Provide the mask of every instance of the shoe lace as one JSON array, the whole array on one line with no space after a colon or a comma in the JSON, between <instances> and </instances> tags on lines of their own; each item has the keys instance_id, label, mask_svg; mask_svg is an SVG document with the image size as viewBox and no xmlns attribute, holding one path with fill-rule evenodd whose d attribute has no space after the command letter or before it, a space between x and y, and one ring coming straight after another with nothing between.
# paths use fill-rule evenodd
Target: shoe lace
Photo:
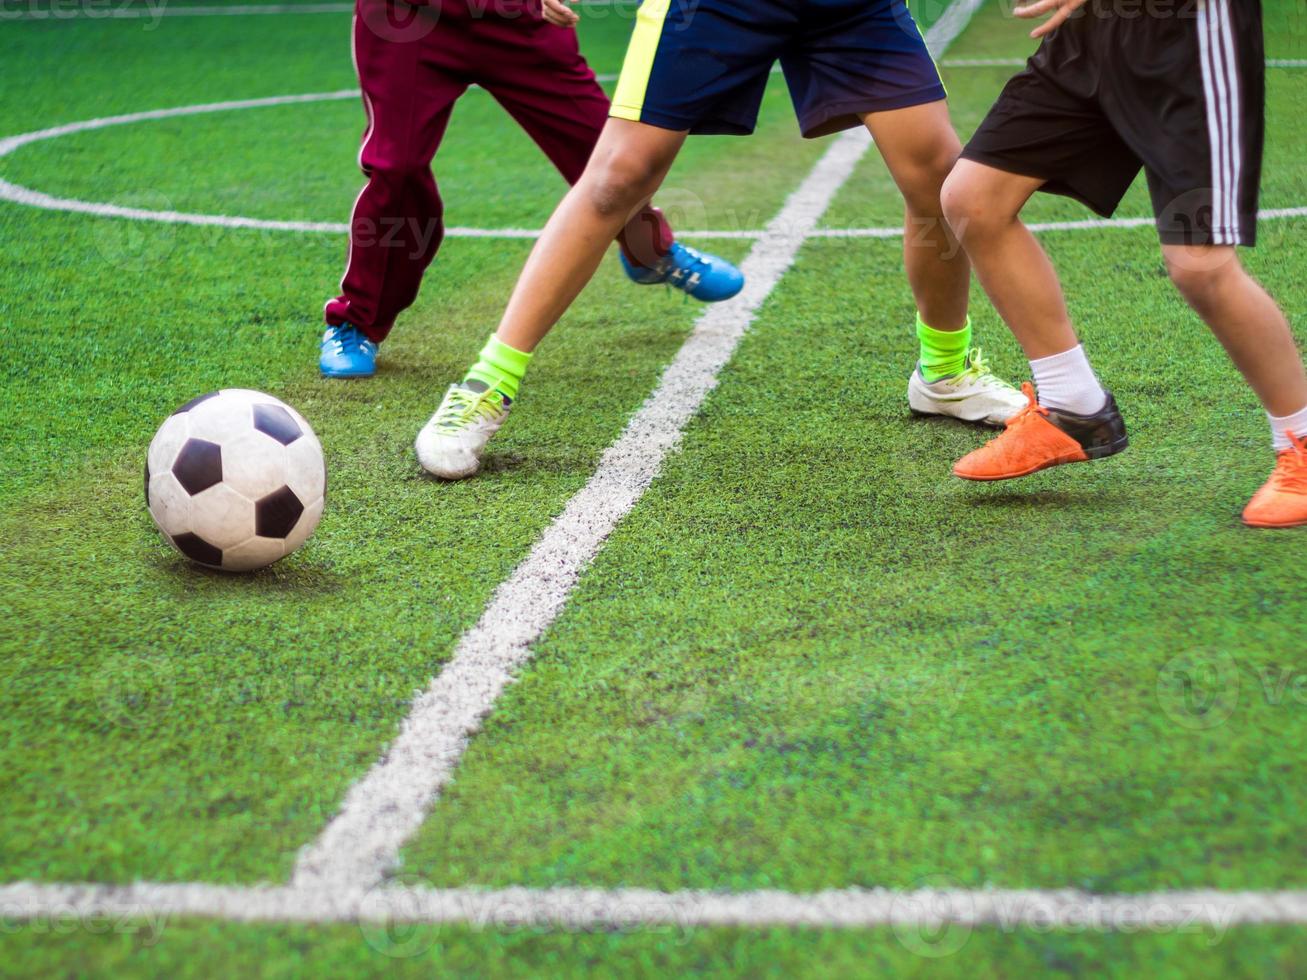
<instances>
[{"instance_id":1,"label":"shoe lace","mask_svg":"<svg viewBox=\"0 0 1307 980\"><path fill-rule=\"evenodd\" d=\"M328 341L333 345L334 353L339 354L353 354L367 350L372 343L358 328L351 325L340 325L333 329Z\"/></svg>"},{"instance_id":2,"label":"shoe lace","mask_svg":"<svg viewBox=\"0 0 1307 980\"><path fill-rule=\"evenodd\" d=\"M1046 417L1050 414L1048 409L1039 404L1033 384L1029 382L1023 382L1021 386L1021 392L1027 399L1027 404L1006 422L1007 429L1030 421L1040 416Z\"/></svg>"},{"instance_id":3,"label":"shoe lace","mask_svg":"<svg viewBox=\"0 0 1307 980\"><path fill-rule=\"evenodd\" d=\"M994 374L989 363L984 357L982 348L978 346L973 348L968 352L966 366L959 376L960 379L979 381L1009 389L1014 389L1013 385L1004 379Z\"/></svg>"},{"instance_id":4,"label":"shoe lace","mask_svg":"<svg viewBox=\"0 0 1307 980\"><path fill-rule=\"evenodd\" d=\"M1277 461L1276 478L1281 488L1295 492L1307 493L1307 443L1292 432L1287 432L1292 447L1281 452Z\"/></svg>"},{"instance_id":5,"label":"shoe lace","mask_svg":"<svg viewBox=\"0 0 1307 980\"><path fill-rule=\"evenodd\" d=\"M702 278L709 267L709 262L700 251L690 246L674 243L668 257L672 260L666 281L672 285L693 288Z\"/></svg>"},{"instance_id":6,"label":"shoe lace","mask_svg":"<svg viewBox=\"0 0 1307 980\"><path fill-rule=\"evenodd\" d=\"M468 388L459 386L451 389L439 410L435 422L436 427L454 431L460 430L478 419L492 420L502 413L504 406L503 396L494 388L488 388L481 392L475 392Z\"/></svg>"}]
</instances>

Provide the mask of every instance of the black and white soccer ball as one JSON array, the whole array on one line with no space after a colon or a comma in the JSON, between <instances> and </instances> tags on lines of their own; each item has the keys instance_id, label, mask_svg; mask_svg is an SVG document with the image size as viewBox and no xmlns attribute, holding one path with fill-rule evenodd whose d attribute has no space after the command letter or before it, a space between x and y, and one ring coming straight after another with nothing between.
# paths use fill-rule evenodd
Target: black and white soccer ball
<instances>
[{"instance_id":1,"label":"black and white soccer ball","mask_svg":"<svg viewBox=\"0 0 1307 980\"><path fill-rule=\"evenodd\" d=\"M286 403L264 393L240 389L225 389L196 398L181 407L161 425L148 450L145 472L146 505L161 533L181 554L202 565L228 571L248 571L269 565L299 548L315 530L324 508L325 463L320 442L305 419Z\"/></svg>"}]
</instances>

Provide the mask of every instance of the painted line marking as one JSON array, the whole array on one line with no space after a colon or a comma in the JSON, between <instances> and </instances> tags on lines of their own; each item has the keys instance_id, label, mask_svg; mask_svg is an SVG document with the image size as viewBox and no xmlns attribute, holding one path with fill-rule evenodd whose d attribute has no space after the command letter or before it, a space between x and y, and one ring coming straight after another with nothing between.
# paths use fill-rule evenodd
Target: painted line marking
<instances>
[{"instance_id":1,"label":"painted line marking","mask_svg":"<svg viewBox=\"0 0 1307 980\"><path fill-rule=\"evenodd\" d=\"M59 197L0 179L0 200L59 213L88 214L92 217L245 230L281 231L285 233L349 235L349 223L332 221L285 221L218 214L200 214L124 206ZM162 108L65 124L0 139L0 160L30 144L112 127L224 112L341 101L359 98L358 88L300 94ZM1031 226L1034 231L1066 231L1139 227L1153 224L1152 218L1107 218L1103 220L1049 222ZM478 229L474 227L452 227L446 230L446 238L533 239L540 237L539 229ZM812 229L811 238L902 238L902 226L855 229ZM756 240L766 235L766 229L705 230L678 232L681 238L700 240ZM1302 207L1261 211L1264 220L1302 217Z\"/></svg>"},{"instance_id":2,"label":"painted line marking","mask_svg":"<svg viewBox=\"0 0 1307 980\"><path fill-rule=\"evenodd\" d=\"M1099 218L1046 222L1032 222L1027 225L1032 232L1086 231L1106 229L1127 229L1153 227L1155 223L1154 216L1141 216L1104 219ZM879 228L845 228L817 229L809 236L814 239L825 238L841 239L852 238L896 238L902 236L902 228L883 227ZM1259 212L1259 220L1267 221L1307 217L1307 207L1264 209ZM713 235L718 233L686 232L687 235Z\"/></svg>"},{"instance_id":3,"label":"painted line marking","mask_svg":"<svg viewBox=\"0 0 1307 980\"><path fill-rule=\"evenodd\" d=\"M510 671L530 657L529 645L554 619L586 564L655 476L662 459L680 441L681 429L707 394L772 288L809 237L891 237L891 229L815 229L815 223L870 144L864 130L841 135L758 241L746 262L752 285L736 300L706 312L646 403L604 457L597 472L497 593L477 626L464 637L453 660L437 676L378 765L346 797L346 809L301 856L294 886L227 887L196 883L115 885L14 883L0 886L0 917L30 919L59 914L188 915L247 921L397 921L578 928L651 925L849 927L895 924L1035 925L1083 928L1086 922L1102 921L1106 927L1307 922L1307 892L1178 892L1141 895L1092 895L1076 891L846 890L801 894L773 891L736 893L569 889L434 889L367 886L421 820L478 725L510 678ZM400 777L408 772L428 784L424 794L403 783L386 786L403 803L418 805L417 823L389 810L388 801L356 800L374 811L359 829L388 837L384 852L366 855L363 863L314 850L338 829L359 789L380 773ZM1067 222L1048 227L1132 227L1152 219L1120 219L1107 222ZM357 95L352 92L250 101L260 105ZM0 157L43 136L26 134L0 142ZM133 114L132 121L207 111L204 107ZM532 588L525 609L514 609L505 596L525 584ZM43 131L44 135L114 125L114 119ZM337 230L326 223L279 222L290 230ZM464 711L462 731L455 730L460 719L438 717L443 706ZM965 19L944 39L933 33L933 48L944 48L965 25ZM421 745L424 722L446 741ZM325 888L335 872L345 872L342 891ZM1307 215L1307 209L1289 209L1273 216ZM506 623L496 622L497 609L513 617ZM489 236L503 233L469 228L471 234ZM439 702L441 693L455 695L452 705ZM754 232L729 232L730 237L756 237ZM972 13L980 0L963 0Z\"/></svg>"},{"instance_id":4,"label":"painted line marking","mask_svg":"<svg viewBox=\"0 0 1307 980\"><path fill-rule=\"evenodd\" d=\"M118 918L203 917L245 922L311 922L458 923L481 927L505 926L585 930L636 927L864 928L877 926L1038 928L1098 931L1176 930L1262 924L1307 924L1307 891L1230 891L1200 890L1131 894L1094 894L1076 890L847 889L808 893L773 891L735 892L560 888L448 889L386 886L363 893L335 894L313 889L265 886L246 887L180 883L90 884L46 884L23 882L0 886L0 921L109 916Z\"/></svg>"},{"instance_id":5,"label":"painted line marking","mask_svg":"<svg viewBox=\"0 0 1307 980\"><path fill-rule=\"evenodd\" d=\"M478 623L461 638L451 658L414 703L397 736L371 770L348 790L338 813L315 841L302 850L292 879L293 885L332 891L365 891L377 885L396 865L401 847L420 827L480 725L518 669L532 657L532 645L557 618L585 568L656 477L667 454L680 444L683 430L710 392L756 315L873 142L864 127L840 134L756 241L741 265L746 285L737 298L706 309L652 393L602 459L586 486L574 495L511 576L497 588ZM983 0L962 0L949 11L966 10L966 16L945 16L929 36L933 51L948 46Z\"/></svg>"},{"instance_id":6,"label":"painted line marking","mask_svg":"<svg viewBox=\"0 0 1307 980\"><path fill-rule=\"evenodd\" d=\"M294 233L347 235L348 223L267 219L140 208L62 198L0 179L0 200L49 211L85 214L96 217L209 227ZM23 147L44 141L121 125L222 112L357 99L360 94L356 88L329 92L287 95L149 110L69 123L0 139L0 160ZM1035 232L1141 227L1152 224L1152 217L1097 219L1032 224ZM488 229L455 226L445 230L448 238L518 239L531 240L539 236L539 229L514 228ZM862 238L889 239L902 237L900 225L876 228L812 229L809 238ZM757 240L767 233L765 229L678 230L679 237L696 240ZM1265 220L1302 217L1307 208L1264 209L1260 216Z\"/></svg>"},{"instance_id":7,"label":"painted line marking","mask_svg":"<svg viewBox=\"0 0 1307 980\"><path fill-rule=\"evenodd\" d=\"M872 141L861 128L838 137L740 264L747 284L738 298L709 308L664 373L659 384L616 441L605 452L593 477L567 504L514 573L496 591L478 623L461 638L451 659L414 703L397 736L374 767L348 791L340 811L315 842L301 853L293 880L296 885L333 891L371 889L395 865L401 845L420 827L437 796L449 780L469 742L515 672L531 658L531 646L555 620L587 565L655 478L667 454L679 444L684 429L710 391L755 316Z\"/></svg>"}]
</instances>

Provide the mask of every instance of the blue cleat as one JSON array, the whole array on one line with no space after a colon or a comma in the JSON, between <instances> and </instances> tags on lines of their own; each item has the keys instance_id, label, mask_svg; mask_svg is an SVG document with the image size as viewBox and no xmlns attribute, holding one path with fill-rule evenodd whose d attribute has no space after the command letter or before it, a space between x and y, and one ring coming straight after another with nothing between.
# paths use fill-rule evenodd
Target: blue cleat
<instances>
[{"instance_id":1,"label":"blue cleat","mask_svg":"<svg viewBox=\"0 0 1307 980\"><path fill-rule=\"evenodd\" d=\"M738 294L744 285L744 276L737 267L719 256L703 253L691 247L673 241L670 251L653 267L638 266L630 262L623 251L620 256L627 275L636 284L649 285L665 283L703 302L717 302L729 299Z\"/></svg>"},{"instance_id":2,"label":"blue cleat","mask_svg":"<svg viewBox=\"0 0 1307 980\"><path fill-rule=\"evenodd\" d=\"M346 323L338 326L328 326L322 338L319 365L322 376L329 378L366 378L375 374L378 344L368 338L356 326Z\"/></svg>"}]
</instances>

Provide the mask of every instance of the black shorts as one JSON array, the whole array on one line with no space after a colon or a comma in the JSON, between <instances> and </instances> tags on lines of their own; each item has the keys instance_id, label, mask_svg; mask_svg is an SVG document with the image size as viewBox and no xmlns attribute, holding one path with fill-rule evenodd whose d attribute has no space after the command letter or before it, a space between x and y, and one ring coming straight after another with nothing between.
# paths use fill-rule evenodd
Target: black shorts
<instances>
[{"instance_id":1,"label":"black shorts","mask_svg":"<svg viewBox=\"0 0 1307 980\"><path fill-rule=\"evenodd\" d=\"M643 0L612 104L611 115L664 128L704 134L747 134L753 131L771 67L779 60L787 81L803 135L811 138L859 125L863 114L897 109L943 100L946 94L937 69L905 0Z\"/></svg>"},{"instance_id":2,"label":"black shorts","mask_svg":"<svg viewBox=\"0 0 1307 980\"><path fill-rule=\"evenodd\" d=\"M963 157L1001 170L1045 180L1044 190L1076 198L1104 217L1112 214L1142 167L1146 171L1160 238L1166 244L1254 244L1264 137L1265 63L1260 0L1157 0L1133 5L1092 0L1044 41L1023 71L1011 80L964 151Z\"/></svg>"}]
</instances>

